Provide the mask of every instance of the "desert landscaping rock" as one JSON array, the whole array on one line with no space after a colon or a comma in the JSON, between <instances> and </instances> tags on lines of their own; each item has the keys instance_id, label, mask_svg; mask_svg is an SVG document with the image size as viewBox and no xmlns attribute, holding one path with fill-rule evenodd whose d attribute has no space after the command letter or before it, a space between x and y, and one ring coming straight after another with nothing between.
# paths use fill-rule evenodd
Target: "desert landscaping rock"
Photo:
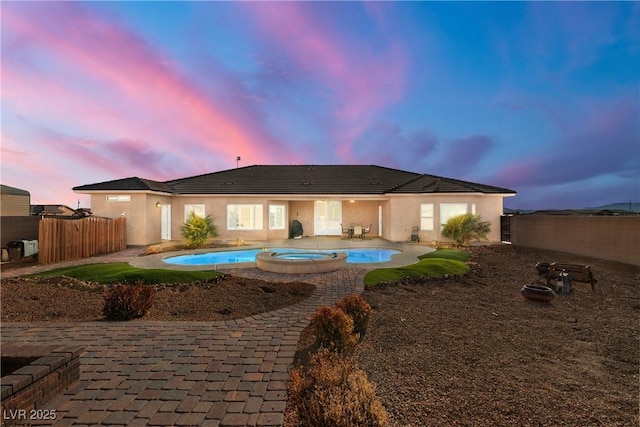
<instances>
[{"instance_id":1,"label":"desert landscaping rock","mask_svg":"<svg viewBox=\"0 0 640 427\"><path fill-rule=\"evenodd\" d=\"M640 278L640 268L565 254L500 247L474 247L470 273L463 276L387 285L363 293L374 308L370 329L355 351L358 364L377 385L377 394L391 417L391 426L512 425L550 426L563 425L613 426L637 425L638 418ZM47 403L47 409L57 409L56 426L75 423L126 422L132 425L192 424L209 425L285 425L286 383L296 350L305 349L310 317L319 305L331 305L351 292L362 293L365 269L350 267L328 274L287 277L250 268L226 271L239 280L257 285L256 291L266 298L283 282L309 283L316 287L312 296L284 308L265 305L266 312L236 319L197 321L138 320L129 322L96 321L101 313L85 309L93 297L102 300L101 288L71 280L57 287L45 283L39 291L20 292L19 282L2 279L2 342L67 342L84 346L80 380L69 391ZM588 284L576 284L571 295L559 295L547 305L525 300L519 293L522 283L535 283L537 261L590 264L599 282L594 292ZM185 288L171 292L163 311L205 317L202 306L184 307L179 300L197 298ZM85 298L72 305L58 305L50 293L62 290L80 291ZM49 311L60 315L48 321L33 321L43 306L34 302L52 300ZM20 304L22 322L7 322L7 316L17 313L10 304ZM239 305L227 303L215 310L234 312ZM90 312L91 321L72 321Z\"/></svg>"}]
</instances>

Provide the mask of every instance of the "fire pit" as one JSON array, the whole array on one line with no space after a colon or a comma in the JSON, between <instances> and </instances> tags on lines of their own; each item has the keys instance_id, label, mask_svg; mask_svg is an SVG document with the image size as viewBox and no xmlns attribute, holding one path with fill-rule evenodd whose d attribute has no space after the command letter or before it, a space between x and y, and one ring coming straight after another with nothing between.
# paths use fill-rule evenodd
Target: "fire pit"
<instances>
[{"instance_id":1,"label":"fire pit","mask_svg":"<svg viewBox=\"0 0 640 427\"><path fill-rule=\"evenodd\" d=\"M531 285L525 284L521 289L521 293L524 298L530 300L544 302L549 302L554 299L555 293L552 289L546 286L536 285Z\"/></svg>"}]
</instances>

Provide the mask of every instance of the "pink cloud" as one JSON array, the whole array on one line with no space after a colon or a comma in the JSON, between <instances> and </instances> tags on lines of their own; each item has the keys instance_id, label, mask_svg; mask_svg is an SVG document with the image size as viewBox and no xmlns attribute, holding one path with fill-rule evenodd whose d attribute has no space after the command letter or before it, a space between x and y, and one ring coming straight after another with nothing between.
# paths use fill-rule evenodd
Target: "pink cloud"
<instances>
[{"instance_id":1,"label":"pink cloud","mask_svg":"<svg viewBox=\"0 0 640 427\"><path fill-rule=\"evenodd\" d=\"M405 76L408 60L400 44L390 43L389 48L378 53L372 45L357 44L343 34L338 36L336 28L313 13L312 6L302 3L250 3L245 8L259 23L270 43L275 43L280 51L285 52L300 69L300 73L311 76L319 89L319 93L328 95L333 120L331 132L338 143L338 154L346 161L356 160L353 150L355 141L373 122L376 115L384 108L398 101L403 93L405 85Z\"/></svg>"},{"instance_id":2,"label":"pink cloud","mask_svg":"<svg viewBox=\"0 0 640 427\"><path fill-rule=\"evenodd\" d=\"M171 152L185 163L192 157L199 159L191 165L195 171L185 170L182 174L211 171L218 165L230 164L240 154L247 163L271 162L286 156L293 160L292 155L276 149L281 145L250 117L229 113L229 99L218 100L205 96L201 90L186 79L169 59L115 21L107 21L95 16L81 5L72 3L53 3L21 4L15 3L3 8L2 23L9 40L4 44L11 52L27 48L27 55L19 55L22 61L3 61L2 69L5 91L2 99L18 112L51 114L43 120L51 119L68 130L69 139L61 144L72 144L82 135L105 146L93 153L106 156L110 147L117 152L119 147L113 141L144 141L156 150ZM153 178L167 177L160 171Z\"/></svg>"},{"instance_id":3,"label":"pink cloud","mask_svg":"<svg viewBox=\"0 0 640 427\"><path fill-rule=\"evenodd\" d=\"M640 103L632 96L625 96L608 103L593 104L581 117L570 122L551 150L542 150L534 157L509 164L496 174L496 181L502 182L504 186L521 187L549 186L579 182L599 176L620 176L624 174L633 174L640 169L640 121Z\"/></svg>"}]
</instances>

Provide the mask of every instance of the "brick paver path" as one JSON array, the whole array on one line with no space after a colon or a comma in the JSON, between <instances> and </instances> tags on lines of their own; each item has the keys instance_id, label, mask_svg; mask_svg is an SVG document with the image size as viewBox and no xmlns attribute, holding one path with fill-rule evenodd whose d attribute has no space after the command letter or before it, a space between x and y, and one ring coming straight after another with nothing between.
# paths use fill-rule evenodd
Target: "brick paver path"
<instances>
[{"instance_id":1,"label":"brick paver path","mask_svg":"<svg viewBox=\"0 0 640 427\"><path fill-rule=\"evenodd\" d=\"M315 284L317 289L309 299L293 306L243 319L215 322L153 322L149 321L70 323L2 323L2 342L70 344L84 346L85 352L82 357L80 381L66 392L50 401L44 409L56 409L57 417L53 424L57 426L70 425L229 426L282 425L286 399L286 385L300 332L308 325L311 316L319 306L332 304L346 295L363 291L364 269L348 267L332 273L294 276L263 272L254 268L229 271L236 275L273 281L305 281Z\"/></svg>"}]
</instances>

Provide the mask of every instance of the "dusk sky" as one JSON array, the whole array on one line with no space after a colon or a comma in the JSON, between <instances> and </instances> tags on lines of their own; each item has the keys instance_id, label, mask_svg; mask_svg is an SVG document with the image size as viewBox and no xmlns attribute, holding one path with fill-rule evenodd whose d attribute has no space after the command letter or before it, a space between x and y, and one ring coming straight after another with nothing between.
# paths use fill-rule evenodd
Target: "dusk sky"
<instances>
[{"instance_id":1,"label":"dusk sky","mask_svg":"<svg viewBox=\"0 0 640 427\"><path fill-rule=\"evenodd\" d=\"M640 2L283 2L1 2L2 184L30 191L32 204L59 204L89 206L89 197L72 193L75 186L134 176L162 181L233 168L241 155L240 167L257 164L372 164L478 182L517 190L517 197L504 199L507 207L521 209L576 208L640 200Z\"/></svg>"}]
</instances>

